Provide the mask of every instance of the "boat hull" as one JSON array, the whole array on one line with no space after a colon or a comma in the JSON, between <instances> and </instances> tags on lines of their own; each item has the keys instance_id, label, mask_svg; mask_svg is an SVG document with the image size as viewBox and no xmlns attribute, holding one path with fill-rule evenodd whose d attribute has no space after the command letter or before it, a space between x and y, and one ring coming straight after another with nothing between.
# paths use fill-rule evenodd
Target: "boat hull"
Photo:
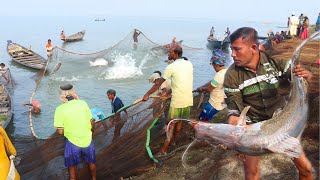
<instances>
[{"instance_id":1,"label":"boat hull","mask_svg":"<svg viewBox=\"0 0 320 180\"><path fill-rule=\"evenodd\" d=\"M12 103L12 99L8 91L5 86L1 84L0 87L0 116L2 116L0 122L0 126L2 126L5 130L11 121L13 114ZM2 119L3 118L5 119Z\"/></svg>"},{"instance_id":2,"label":"boat hull","mask_svg":"<svg viewBox=\"0 0 320 180\"><path fill-rule=\"evenodd\" d=\"M46 59L41 56L33 51L26 48L16 43L14 43L10 40L8 40L7 43L7 51L12 60L24 66L40 70L40 69L44 69L46 64Z\"/></svg>"}]
</instances>

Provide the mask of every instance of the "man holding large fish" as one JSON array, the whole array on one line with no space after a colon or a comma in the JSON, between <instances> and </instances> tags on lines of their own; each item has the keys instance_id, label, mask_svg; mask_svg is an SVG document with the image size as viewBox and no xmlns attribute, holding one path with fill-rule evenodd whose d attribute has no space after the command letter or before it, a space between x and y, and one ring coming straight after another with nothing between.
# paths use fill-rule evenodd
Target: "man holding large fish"
<instances>
[{"instance_id":1,"label":"man holding large fish","mask_svg":"<svg viewBox=\"0 0 320 180\"><path fill-rule=\"evenodd\" d=\"M271 126L263 124L263 120L268 120L279 114L279 110L286 105L285 97L279 94L279 89L283 80L290 80L291 75L290 66L291 61L283 62L275 61L267 56L266 54L259 51L257 38L258 36L255 29L248 27L244 27L238 29L230 35L232 55L234 62L229 68L225 76L224 87L227 98L228 116L228 122L233 125L245 127L243 129L239 128L235 134L241 134L237 140L241 144L245 144L245 140L254 137L253 132L263 131L265 127L269 128L265 134L272 135L277 134L270 128ZM297 139L300 139L301 131L296 137L288 132L289 136L278 138L280 142L267 142L269 138L264 139L267 146L257 146L251 140L252 146L246 146L247 150L239 151L249 155L245 155L244 161L245 179L259 179L260 174L259 165L260 156L254 156L254 153L246 153L248 148L253 151L256 148L260 150L264 148L273 152L280 152L282 146L288 139L293 138L292 142ZM296 154L292 155L294 163L299 171L299 179L313 179L312 172L312 166L301 148L301 151ZM294 74L307 80L311 79L312 74L299 65L296 65L293 70ZM257 124L256 130L246 134L246 127L254 126ZM247 117L241 117L240 112L245 109L248 110ZM285 149L284 154L288 153L289 149ZM237 144L238 150L242 148ZM248 135L245 138L242 134ZM300 141L297 140L300 148ZM249 110L244 107L250 107ZM256 155L260 154L258 151Z\"/></svg>"}]
</instances>

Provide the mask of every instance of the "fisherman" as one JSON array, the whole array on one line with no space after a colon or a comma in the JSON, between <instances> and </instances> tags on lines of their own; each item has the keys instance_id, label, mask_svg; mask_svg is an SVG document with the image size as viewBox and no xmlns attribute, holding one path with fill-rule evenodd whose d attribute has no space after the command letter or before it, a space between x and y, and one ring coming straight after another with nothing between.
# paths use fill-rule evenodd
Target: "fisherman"
<instances>
[{"instance_id":1,"label":"fisherman","mask_svg":"<svg viewBox=\"0 0 320 180\"><path fill-rule=\"evenodd\" d=\"M86 102L82 100L81 101L70 83L66 85L60 86L61 92L60 98L63 103L56 108L54 116L54 127L57 128L57 133L66 137L65 149L64 154L64 158L65 166L68 167L70 179L77 179L76 170L77 166L80 162L81 156L87 164L88 163L89 170L91 174L91 178L94 180L96 179L95 150L94 144L92 138L94 123L90 109Z\"/></svg>"},{"instance_id":2,"label":"fisherman","mask_svg":"<svg viewBox=\"0 0 320 180\"><path fill-rule=\"evenodd\" d=\"M60 35L60 39L63 40L65 39L65 35L63 30L62 30Z\"/></svg>"},{"instance_id":3,"label":"fisherman","mask_svg":"<svg viewBox=\"0 0 320 180\"><path fill-rule=\"evenodd\" d=\"M112 89L109 89L106 94L107 94L107 98L110 100L112 109L112 113L115 113L114 117L110 118L110 122L111 126L115 126L113 141L120 137L120 133L121 129L124 125L124 123L119 113L117 113L124 105L122 101L119 97L116 96L116 91Z\"/></svg>"},{"instance_id":4,"label":"fisherman","mask_svg":"<svg viewBox=\"0 0 320 180\"><path fill-rule=\"evenodd\" d=\"M248 27L242 27L230 35L232 55L234 62L228 69L225 76L224 85L225 92L227 97L228 119L229 124L237 125L240 118L239 119L240 112L247 106L251 106L247 114L247 124L251 124L272 118L275 113L278 112L279 108L283 108L285 104L285 97L278 93L279 88L285 86L285 84L290 78L290 62L275 61L267 56L265 53L259 52L258 47L257 32L255 29ZM259 179L260 176L259 163L260 156L253 156L245 155L244 164L245 179ZM298 158L294 158L293 161L299 171L299 175L300 179L313 179L312 174L312 166L303 151L302 153ZM294 68L295 75L305 78L308 81L310 81L312 74L299 65ZM288 86L288 93L290 87Z\"/></svg>"},{"instance_id":5,"label":"fisherman","mask_svg":"<svg viewBox=\"0 0 320 180\"><path fill-rule=\"evenodd\" d=\"M16 150L8 136L6 132L3 128L4 127L0 126L0 170L0 178L1 180L10 179L9 176L13 175L11 174L7 174L10 173L10 160L15 158L15 157L17 154ZM14 176L14 180L20 180L20 176L17 170L15 169L13 173L15 177Z\"/></svg>"},{"instance_id":6,"label":"fisherman","mask_svg":"<svg viewBox=\"0 0 320 180\"><path fill-rule=\"evenodd\" d=\"M225 67L226 57L224 53L224 52L219 49L217 49L212 52L212 57L210 61L210 65L212 65L214 70L216 71L216 73L212 81L210 81L196 90L198 92L210 92L210 97L204 108L201 112L199 116L199 120L204 121L210 121L213 117L215 114L224 109L223 105L224 101L225 95L223 88L223 84L225 75L227 68Z\"/></svg>"},{"instance_id":7,"label":"fisherman","mask_svg":"<svg viewBox=\"0 0 320 180\"><path fill-rule=\"evenodd\" d=\"M213 39L215 35L215 31L213 25L210 31L209 37L211 37Z\"/></svg>"},{"instance_id":8,"label":"fisherman","mask_svg":"<svg viewBox=\"0 0 320 180\"><path fill-rule=\"evenodd\" d=\"M160 98L162 94L167 92L170 91L171 87L171 80L170 78L166 79L164 83L163 83L159 86L158 85L159 81L162 76L162 73L159 71L154 71L154 72L149 78L149 83L153 83L153 85L151 88L152 90L153 86L156 86L159 88L150 96L160 97L158 98ZM160 102L159 104L155 104L153 110L153 114L155 118L159 112L163 106L162 107ZM154 102L159 102L159 99L153 98Z\"/></svg>"},{"instance_id":9,"label":"fisherman","mask_svg":"<svg viewBox=\"0 0 320 180\"><path fill-rule=\"evenodd\" d=\"M191 62L182 58L182 47L178 44L177 44L170 48L168 55L168 60L174 60L174 62L168 65L165 70L163 76L157 81L159 81L156 86L154 86L144 95L143 100L146 101L148 100L150 95L156 91L167 79L172 78L172 83L171 90L167 93L163 93L164 98L168 93L172 91L172 96L169 111L168 119L180 119L178 118L189 119L190 115L191 106L193 106L193 97L192 93L193 83L193 66ZM174 146L177 138L182 128L182 121L175 121L170 124L169 129L168 135L159 153L154 156L161 157L166 156L166 154L169 144Z\"/></svg>"},{"instance_id":10,"label":"fisherman","mask_svg":"<svg viewBox=\"0 0 320 180\"><path fill-rule=\"evenodd\" d=\"M8 84L10 81L10 77L9 79L6 75L6 73L9 69L10 68L6 68L4 63L1 63L0 66L0 71L2 75L2 76L7 82Z\"/></svg>"},{"instance_id":11,"label":"fisherman","mask_svg":"<svg viewBox=\"0 0 320 180\"><path fill-rule=\"evenodd\" d=\"M40 104L37 100L33 100L31 104L30 103L28 104L22 104L22 106L28 106L32 107L32 112L35 114L39 114L41 111Z\"/></svg>"},{"instance_id":12,"label":"fisherman","mask_svg":"<svg viewBox=\"0 0 320 180\"><path fill-rule=\"evenodd\" d=\"M103 112L102 109L98 108L91 108L91 111L93 118L95 121L96 122L100 120L102 120L106 117L105 116ZM106 130L108 127L107 123L104 121L100 121L102 125ZM95 128L96 130L96 127Z\"/></svg>"},{"instance_id":13,"label":"fisherman","mask_svg":"<svg viewBox=\"0 0 320 180\"><path fill-rule=\"evenodd\" d=\"M51 39L48 39L47 46L46 44L47 57L50 58L52 57L52 52L53 48L51 44Z\"/></svg>"},{"instance_id":14,"label":"fisherman","mask_svg":"<svg viewBox=\"0 0 320 180\"><path fill-rule=\"evenodd\" d=\"M138 45L138 37L141 33L139 30L135 29L134 30L133 38L134 42L134 49L137 49Z\"/></svg>"}]
</instances>

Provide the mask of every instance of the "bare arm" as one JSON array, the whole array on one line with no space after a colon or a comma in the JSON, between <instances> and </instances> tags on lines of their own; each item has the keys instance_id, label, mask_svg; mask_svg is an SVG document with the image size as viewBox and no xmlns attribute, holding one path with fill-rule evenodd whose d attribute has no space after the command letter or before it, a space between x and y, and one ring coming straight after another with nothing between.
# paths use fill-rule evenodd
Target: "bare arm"
<instances>
[{"instance_id":1,"label":"bare arm","mask_svg":"<svg viewBox=\"0 0 320 180\"><path fill-rule=\"evenodd\" d=\"M195 91L200 92L204 92L202 91L209 92L210 92L214 89L216 88L211 84L211 81L209 81L209 82L202 86L196 89L198 90Z\"/></svg>"},{"instance_id":2,"label":"bare arm","mask_svg":"<svg viewBox=\"0 0 320 180\"><path fill-rule=\"evenodd\" d=\"M151 88L149 91L146 91L148 92L144 95L143 100L143 101L147 101L149 98L149 96L157 90L165 80L165 79L161 77Z\"/></svg>"}]
</instances>

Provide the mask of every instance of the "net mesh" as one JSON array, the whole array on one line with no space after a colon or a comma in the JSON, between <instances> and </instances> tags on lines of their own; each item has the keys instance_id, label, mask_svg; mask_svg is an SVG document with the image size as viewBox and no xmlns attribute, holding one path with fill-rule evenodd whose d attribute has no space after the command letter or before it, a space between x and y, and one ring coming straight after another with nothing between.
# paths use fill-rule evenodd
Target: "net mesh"
<instances>
[{"instance_id":1,"label":"net mesh","mask_svg":"<svg viewBox=\"0 0 320 180\"><path fill-rule=\"evenodd\" d=\"M39 72L36 88L30 98L30 102L35 99L46 99L41 104L42 111L40 115L33 116L30 109L30 126L35 139L18 138L15 144L18 150L20 162L18 166L19 172L24 179L31 179L35 177L39 179L69 179L68 171L64 164L64 138L55 134L52 119L55 108L61 104L59 97L58 90L60 85L65 82L71 82L76 87L81 84L87 85L76 89L81 99L85 99L88 103L98 107L105 107L104 102L99 102L95 99L96 93L99 89L106 89L107 85L102 81L108 79L118 79L142 75L141 74L142 67L151 67L153 59L163 59L167 54L168 48L153 42L142 33L139 36L139 41L137 46L133 41L133 31L112 47L93 53L76 53L57 47L54 48L52 58L47 61L47 65L45 70ZM105 121L109 125L112 118L114 122L112 128L105 128L101 121L95 124L95 130L93 138L96 150L97 170L97 177L103 179L116 179L120 177L125 177L142 171L143 167L152 164L152 160L148 156L146 148L147 133L149 128L151 131L151 142L156 138L160 137L159 129L161 129L168 106L168 100L153 99L146 102L139 102L136 104L127 105L119 114L109 116ZM90 175L84 162L78 166L79 175L81 179L88 179ZM194 48L187 46L182 47L187 50L196 50L199 48ZM157 123L154 128L150 128L158 118L161 123ZM26 148L22 144L27 144L31 146ZM124 74L117 74L120 72L127 72ZM148 149L154 151L153 147Z\"/></svg>"}]
</instances>

